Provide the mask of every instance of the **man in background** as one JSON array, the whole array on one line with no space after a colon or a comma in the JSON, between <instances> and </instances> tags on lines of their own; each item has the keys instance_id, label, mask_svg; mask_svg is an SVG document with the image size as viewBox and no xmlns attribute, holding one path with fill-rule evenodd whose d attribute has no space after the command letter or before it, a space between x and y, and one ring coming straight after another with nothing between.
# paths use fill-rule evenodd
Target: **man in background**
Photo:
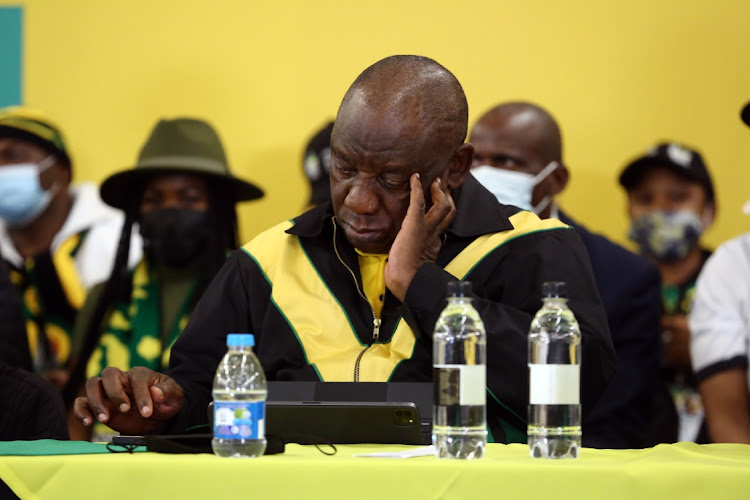
<instances>
[{"instance_id":1,"label":"man in background","mask_svg":"<svg viewBox=\"0 0 750 500\"><path fill-rule=\"evenodd\" d=\"M314 134L306 146L303 158L303 170L311 188L311 192L307 207L311 208L327 202L331 199L330 182L329 178L331 150L330 148L331 134L333 130L334 122L330 121Z\"/></svg>"},{"instance_id":2,"label":"man in background","mask_svg":"<svg viewBox=\"0 0 750 500\"><path fill-rule=\"evenodd\" d=\"M71 331L77 313L85 301L87 292L92 286L108 278L123 219L121 213L107 206L99 199L97 187L91 184L71 185L72 163L63 135L57 126L43 114L26 108L14 107L0 111L0 252L11 268L11 278L21 294L29 339L29 346L34 369L57 387L62 389L68 382L72 358L71 347ZM139 244L134 249L134 257L139 257Z\"/></svg>"},{"instance_id":3,"label":"man in background","mask_svg":"<svg viewBox=\"0 0 750 500\"><path fill-rule=\"evenodd\" d=\"M658 439L664 441L670 435L680 441L707 442L701 401L692 369L689 350L690 336L687 318L693 301L696 280L711 252L701 244L700 237L715 219L716 203L713 184L702 155L695 150L680 144L671 142L656 145L645 154L630 162L622 171L619 181L627 192L628 211L631 221L629 236L638 246L640 254L656 264L662 276L662 298L664 313L662 320L662 336L664 348L662 376L672 395L673 408L668 407L668 401L657 411L663 418L656 419L654 423L667 422L667 415L676 413L679 417L671 430L665 427L653 429Z\"/></svg>"},{"instance_id":4,"label":"man in background","mask_svg":"<svg viewBox=\"0 0 750 500\"><path fill-rule=\"evenodd\" d=\"M471 130L469 141L476 147L472 173L500 202L536 212L542 219L557 218L575 228L583 241L591 261L598 290L604 305L617 357L617 373L597 405L583 416L583 446L599 448L637 448L650 445L646 433L650 419L655 382L659 380L660 345L659 340L659 276L657 270L646 261L599 235L591 233L560 210L553 199L567 187L570 173L562 159L562 141L558 124L547 111L533 104L522 102L513 102L496 106L481 117Z\"/></svg>"}]
</instances>

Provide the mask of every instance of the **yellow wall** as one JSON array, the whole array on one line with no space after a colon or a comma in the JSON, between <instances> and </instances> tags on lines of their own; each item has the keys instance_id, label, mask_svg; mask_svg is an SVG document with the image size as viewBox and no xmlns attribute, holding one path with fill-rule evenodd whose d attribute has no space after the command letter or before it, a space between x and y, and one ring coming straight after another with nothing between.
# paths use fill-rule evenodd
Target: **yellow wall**
<instances>
[{"instance_id":1,"label":"yellow wall","mask_svg":"<svg viewBox=\"0 0 750 500\"><path fill-rule=\"evenodd\" d=\"M45 110L59 120L73 150L77 180L99 180L132 163L150 128L160 116L192 115L207 118L220 130L234 171L262 185L269 195L240 209L242 236L246 239L275 222L295 215L303 205L308 192L301 170L302 146L313 130L334 115L343 92L362 69L382 57L397 53L416 53L431 56L452 70L463 84L469 100L472 122L490 106L508 99L529 99L544 105L558 117L563 129L567 160L574 177L561 202L577 219L623 243L627 224L622 193L615 180L624 162L661 138L677 139L701 147L715 177L720 204L719 220L707 239L713 245L750 228L750 218L740 215L740 207L750 194L750 132L738 119L739 108L750 98L750 67L748 63L750 3L744 0L633 0L431 1L381 0L369 2L334 0L259 2L255 1L141 0L113 2L98 0L0 0L0 4L25 6L25 103Z\"/></svg>"}]
</instances>

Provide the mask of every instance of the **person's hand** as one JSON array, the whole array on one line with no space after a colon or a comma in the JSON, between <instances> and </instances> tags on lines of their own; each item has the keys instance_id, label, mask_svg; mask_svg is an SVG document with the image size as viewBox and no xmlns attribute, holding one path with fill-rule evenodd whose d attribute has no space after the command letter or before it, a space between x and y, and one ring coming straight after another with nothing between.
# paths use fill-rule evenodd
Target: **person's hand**
<instances>
[{"instance_id":1,"label":"person's hand","mask_svg":"<svg viewBox=\"0 0 750 500\"><path fill-rule=\"evenodd\" d=\"M662 336L664 348L664 362L669 366L688 369L691 367L690 348L690 334L686 315L672 315L662 317Z\"/></svg>"},{"instance_id":2,"label":"person's hand","mask_svg":"<svg viewBox=\"0 0 750 500\"><path fill-rule=\"evenodd\" d=\"M88 428L97 420L124 434L141 435L154 431L180 412L184 400L183 390L175 380L165 375L143 367L137 367L125 372L109 366L103 372L101 377L91 377L85 384L86 396L76 398L73 409L74 417Z\"/></svg>"},{"instance_id":3,"label":"person's hand","mask_svg":"<svg viewBox=\"0 0 750 500\"><path fill-rule=\"evenodd\" d=\"M420 266L426 262L434 262L440 249L442 233L447 229L455 216L456 208L450 193L442 186L440 178L436 179L429 188L433 206L425 213L426 202L419 174L413 174L410 179L410 203L400 229L392 245L385 269L385 282L387 287L399 300L404 301L407 289Z\"/></svg>"}]
</instances>

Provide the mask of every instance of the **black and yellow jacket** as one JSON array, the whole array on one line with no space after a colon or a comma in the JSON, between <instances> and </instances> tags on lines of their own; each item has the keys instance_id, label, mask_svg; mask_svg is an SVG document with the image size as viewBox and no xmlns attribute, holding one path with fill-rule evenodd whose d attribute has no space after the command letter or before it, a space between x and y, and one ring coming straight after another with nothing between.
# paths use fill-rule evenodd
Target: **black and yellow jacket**
<instances>
[{"instance_id":1,"label":"black and yellow jacket","mask_svg":"<svg viewBox=\"0 0 750 500\"><path fill-rule=\"evenodd\" d=\"M256 337L256 352L269 380L376 381L431 381L432 369L432 330L445 302L446 283L458 278L471 281L475 297L474 303L487 329L487 356L488 424L495 441L518 440L525 431L528 395L527 334L532 317L541 306L541 286L544 281L564 281L568 284L569 304L579 321L582 333L582 402L584 411L597 400L615 371L615 358L604 311L599 298L586 251L575 231L556 220L541 220L532 213L501 204L469 175L464 185L453 193L458 212L448 231L436 263L423 264L413 279L403 304L387 290L379 322L362 292L357 255L334 220L330 203L267 230L231 256L197 305L187 327L173 348L169 373L184 388L188 400L178 427L205 422L215 368L225 352L225 338L228 333L253 333Z\"/></svg>"}]
</instances>

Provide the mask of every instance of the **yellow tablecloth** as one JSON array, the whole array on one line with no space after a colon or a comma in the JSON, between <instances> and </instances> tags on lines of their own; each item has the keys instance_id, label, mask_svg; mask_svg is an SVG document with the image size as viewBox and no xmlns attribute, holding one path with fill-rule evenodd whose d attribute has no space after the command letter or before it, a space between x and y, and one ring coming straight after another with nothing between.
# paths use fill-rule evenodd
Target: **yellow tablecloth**
<instances>
[{"instance_id":1,"label":"yellow tablecloth","mask_svg":"<svg viewBox=\"0 0 750 500\"><path fill-rule=\"evenodd\" d=\"M603 450L583 449L580 459L556 461L530 459L525 445L489 445L485 458L475 462L440 460L430 456L406 459L372 458L353 458L352 454L402 450L410 447L393 445L339 445L336 456L325 456L312 446L288 445L284 454L251 459L222 459L209 455L169 455L150 453L95 455L19 456L0 456L0 477L23 499L177 499L282 498L297 499L318 498L330 500L355 498L380 500L542 498L553 500L591 498L611 500L668 499L750 499L750 445L702 445L681 443L642 450Z\"/></svg>"}]
</instances>

